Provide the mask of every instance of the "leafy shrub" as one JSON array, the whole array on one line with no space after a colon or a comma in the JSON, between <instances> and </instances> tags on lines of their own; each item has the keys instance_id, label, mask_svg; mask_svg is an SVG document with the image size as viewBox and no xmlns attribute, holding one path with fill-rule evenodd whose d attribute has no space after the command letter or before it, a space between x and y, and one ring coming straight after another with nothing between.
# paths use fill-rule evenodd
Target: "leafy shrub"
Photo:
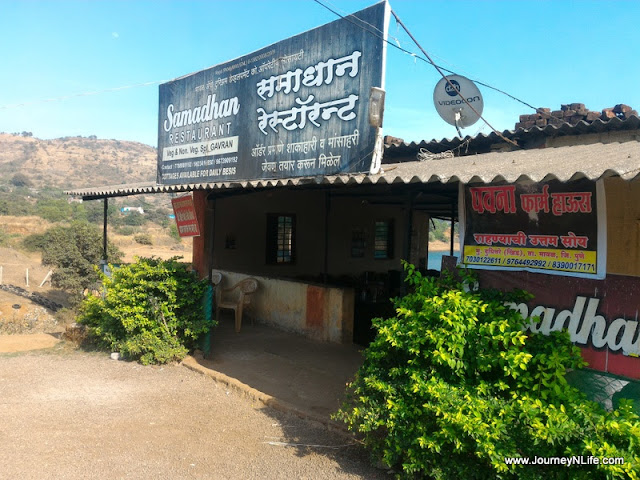
<instances>
[{"instance_id":1,"label":"leafy shrub","mask_svg":"<svg viewBox=\"0 0 640 480\"><path fill-rule=\"evenodd\" d=\"M10 236L4 227L0 226L0 246L3 246L8 245Z\"/></svg>"},{"instance_id":2,"label":"leafy shrub","mask_svg":"<svg viewBox=\"0 0 640 480\"><path fill-rule=\"evenodd\" d=\"M449 241L451 225L449 221L441 220L443 219L432 218L429 227L429 241L436 241L447 242ZM458 235L458 222L454 222L454 235Z\"/></svg>"},{"instance_id":3,"label":"leafy shrub","mask_svg":"<svg viewBox=\"0 0 640 480\"><path fill-rule=\"evenodd\" d=\"M153 244L151 235L147 233L141 233L134 236L134 241L139 244L144 245L151 245Z\"/></svg>"},{"instance_id":4,"label":"leafy shrub","mask_svg":"<svg viewBox=\"0 0 640 480\"><path fill-rule=\"evenodd\" d=\"M20 172L16 173L12 177L10 181L12 185L19 187L29 187L33 185L31 181L24 173Z\"/></svg>"},{"instance_id":5,"label":"leafy shrub","mask_svg":"<svg viewBox=\"0 0 640 480\"><path fill-rule=\"evenodd\" d=\"M432 219L429 228L429 241L433 241L436 240L444 242L448 239L447 235L450 228L450 224L444 220L438 219Z\"/></svg>"},{"instance_id":6,"label":"leafy shrub","mask_svg":"<svg viewBox=\"0 0 640 480\"><path fill-rule=\"evenodd\" d=\"M104 200L102 201L87 201L82 204L84 208L86 217L88 222L102 225L104 220ZM109 225L116 227L120 224L121 215L116 205L113 202L108 204L107 215Z\"/></svg>"},{"instance_id":7,"label":"leafy shrub","mask_svg":"<svg viewBox=\"0 0 640 480\"><path fill-rule=\"evenodd\" d=\"M502 293L492 290L470 291L452 278L438 279L423 278L411 265L405 265L413 292L395 301L396 318L373 320L378 335L365 352L365 360L349 390L350 401L335 416L363 435L364 441L377 457L405 477L447 479L542 478L636 478L640 463L640 420L627 403L613 412L607 412L568 384L565 378L566 370L584 367L578 348L570 344L568 332L554 332L549 337L525 334L520 314L506 306L506 302L526 300L529 296L523 292ZM624 465L506 465L506 457L563 457L568 456L624 457Z\"/></svg>"},{"instance_id":8,"label":"leafy shrub","mask_svg":"<svg viewBox=\"0 0 640 480\"><path fill-rule=\"evenodd\" d=\"M122 225L136 226L140 226L146 223L146 219L143 215L136 211L131 211L122 216L121 221Z\"/></svg>"},{"instance_id":9,"label":"leafy shrub","mask_svg":"<svg viewBox=\"0 0 640 480\"><path fill-rule=\"evenodd\" d=\"M170 237L174 239L177 243L182 241L182 237L180 235L176 224L174 220L169 226L169 233Z\"/></svg>"},{"instance_id":10,"label":"leafy shrub","mask_svg":"<svg viewBox=\"0 0 640 480\"><path fill-rule=\"evenodd\" d=\"M66 199L62 198L42 198L37 201L36 206L36 214L46 220L53 222L60 222L69 219L72 215L73 209Z\"/></svg>"},{"instance_id":11,"label":"leafy shrub","mask_svg":"<svg viewBox=\"0 0 640 480\"><path fill-rule=\"evenodd\" d=\"M69 225L54 226L42 234L34 234L24 238L23 245L29 250L38 250L42 252L42 264L55 267L51 280L53 286L79 295L86 288L97 282L99 278L95 268L103 257L103 244L102 231L94 225L81 222L74 222ZM107 247L109 259L114 262L118 262L122 254L116 247L109 243Z\"/></svg>"},{"instance_id":12,"label":"leafy shrub","mask_svg":"<svg viewBox=\"0 0 640 480\"><path fill-rule=\"evenodd\" d=\"M155 207L151 205L147 204L145 207L145 213L149 221L164 227L168 226L169 222L168 216L170 212L168 209L161 207Z\"/></svg>"},{"instance_id":13,"label":"leafy shrub","mask_svg":"<svg viewBox=\"0 0 640 480\"><path fill-rule=\"evenodd\" d=\"M130 236L135 234L138 229L136 227L130 226L120 226L115 228L115 230L118 234L126 236Z\"/></svg>"},{"instance_id":14,"label":"leafy shrub","mask_svg":"<svg viewBox=\"0 0 640 480\"><path fill-rule=\"evenodd\" d=\"M112 278L102 277L105 294L101 297L89 297L81 304L79 322L87 326L90 333L100 345L119 352L127 358L136 359L144 364L169 362L181 360L199 337L208 331L212 324L207 318L203 302L208 282L200 280L175 258L164 260L153 258L138 258L136 262L113 270Z\"/></svg>"},{"instance_id":15,"label":"leafy shrub","mask_svg":"<svg viewBox=\"0 0 640 480\"><path fill-rule=\"evenodd\" d=\"M26 216L34 214L34 207L26 196L24 196L17 194L0 194L0 215L17 216Z\"/></svg>"}]
</instances>

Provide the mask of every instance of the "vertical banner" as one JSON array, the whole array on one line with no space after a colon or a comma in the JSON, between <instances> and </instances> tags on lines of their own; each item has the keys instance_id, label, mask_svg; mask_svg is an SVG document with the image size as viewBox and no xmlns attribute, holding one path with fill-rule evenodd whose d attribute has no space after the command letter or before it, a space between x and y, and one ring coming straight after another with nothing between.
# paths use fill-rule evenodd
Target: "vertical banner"
<instances>
[{"instance_id":1,"label":"vertical banner","mask_svg":"<svg viewBox=\"0 0 640 480\"><path fill-rule=\"evenodd\" d=\"M177 227L180 237L191 237L200 236L199 224L198 223L193 199L191 195L185 195L187 196L178 197L171 200Z\"/></svg>"},{"instance_id":2,"label":"vertical banner","mask_svg":"<svg viewBox=\"0 0 640 480\"><path fill-rule=\"evenodd\" d=\"M463 226L461 263L470 268L509 270L525 270L533 272L589 278L604 278L606 267L606 220L604 189L601 183L585 179L566 183L555 181L539 183L521 183L501 185L461 186L461 196L460 219Z\"/></svg>"}]
</instances>

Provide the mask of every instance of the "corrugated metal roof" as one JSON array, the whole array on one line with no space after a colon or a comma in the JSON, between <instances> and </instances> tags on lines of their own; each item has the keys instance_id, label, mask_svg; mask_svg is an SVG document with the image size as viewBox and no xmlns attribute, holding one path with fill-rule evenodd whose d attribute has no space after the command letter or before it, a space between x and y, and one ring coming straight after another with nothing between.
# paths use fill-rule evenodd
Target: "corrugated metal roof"
<instances>
[{"instance_id":1,"label":"corrugated metal roof","mask_svg":"<svg viewBox=\"0 0 640 480\"><path fill-rule=\"evenodd\" d=\"M632 116L627 119L614 118L606 121L597 119L592 122L581 121L574 125L565 122L561 126L549 125L542 127L535 126L528 129L506 130L502 132L503 137L519 142L533 142L536 138L580 135L640 129L640 118ZM422 148L434 153L438 153L458 148L462 145L474 151L485 149L488 150L492 145L505 142L494 131L486 135L482 133L475 136L457 137L447 139L413 142L402 142L385 146L385 156L388 161L395 157L414 155Z\"/></svg>"},{"instance_id":2,"label":"corrugated metal roof","mask_svg":"<svg viewBox=\"0 0 640 480\"><path fill-rule=\"evenodd\" d=\"M555 179L565 181L587 178L593 180L613 176L618 176L626 180L632 180L640 177L640 143L636 141L622 143L596 144L504 152L490 153L419 162L411 162L383 165L387 181L408 183L413 182L427 183L432 181L473 183L478 182L490 183L505 181L510 183L523 180L546 181Z\"/></svg>"},{"instance_id":3,"label":"corrugated metal roof","mask_svg":"<svg viewBox=\"0 0 640 480\"><path fill-rule=\"evenodd\" d=\"M618 176L626 180L640 179L640 141L630 141L623 143L595 144L473 155L436 160L414 161L383 165L383 171L377 175L358 174L276 179L171 185L158 185L153 182L79 189L67 191L66 194L88 198L96 198L167 192L181 192L200 190L256 189L289 186L315 185L400 184L423 183L477 183L512 182L529 180L536 181L560 180L566 181L584 178L595 180L606 177Z\"/></svg>"}]
</instances>

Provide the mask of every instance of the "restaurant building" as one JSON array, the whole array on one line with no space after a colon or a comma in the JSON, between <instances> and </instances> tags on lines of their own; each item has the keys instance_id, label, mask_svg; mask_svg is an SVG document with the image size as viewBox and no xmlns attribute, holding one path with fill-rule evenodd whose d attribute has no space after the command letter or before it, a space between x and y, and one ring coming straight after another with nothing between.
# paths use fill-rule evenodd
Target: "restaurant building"
<instances>
[{"instance_id":1,"label":"restaurant building","mask_svg":"<svg viewBox=\"0 0 640 480\"><path fill-rule=\"evenodd\" d=\"M414 264L427 274L438 274L427 270L429 220L434 217L459 223L460 245L450 244L450 253L461 252L444 266L458 264L478 270L480 286L526 289L535 295L529 304L514 305L529 321L528 330L543 334L566 327L592 369L634 379L640 379L640 329L638 322L640 295L640 121L634 112L569 122L562 120L545 125L524 126L497 134L409 144L381 133L385 42L343 19L210 69L161 85L157 182L77 190L69 193L89 200L157 192L191 195L199 232L193 243L193 266L203 278L218 270L229 284L250 276L260 283L245 314L265 323L325 341L366 343L371 338L370 317L392 314L389 298L403 292L402 259ZM386 32L390 12L384 2L357 13L352 17Z\"/></svg>"}]
</instances>

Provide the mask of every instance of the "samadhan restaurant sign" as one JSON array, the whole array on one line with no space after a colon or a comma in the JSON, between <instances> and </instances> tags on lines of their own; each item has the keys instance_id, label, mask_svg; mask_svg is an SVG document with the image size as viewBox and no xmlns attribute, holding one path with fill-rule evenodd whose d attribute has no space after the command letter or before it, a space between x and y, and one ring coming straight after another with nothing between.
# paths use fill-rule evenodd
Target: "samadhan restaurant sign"
<instances>
[{"instance_id":1,"label":"samadhan restaurant sign","mask_svg":"<svg viewBox=\"0 0 640 480\"><path fill-rule=\"evenodd\" d=\"M387 4L382 2L353 15L280 42L232 61L160 85L157 182L161 184L180 184L294 177L369 171L377 131L368 124L368 100L371 87L383 87L384 49L383 35L373 35L368 31L375 28L385 33L388 17Z\"/></svg>"},{"instance_id":2,"label":"samadhan restaurant sign","mask_svg":"<svg viewBox=\"0 0 640 480\"><path fill-rule=\"evenodd\" d=\"M604 278L606 266L606 238L604 194L601 182L583 180L567 183L556 182L541 183L473 186L461 186L462 201L460 214L462 229L461 237L463 241L461 261L466 267L505 270L524 270L536 272L591 278Z\"/></svg>"}]
</instances>

